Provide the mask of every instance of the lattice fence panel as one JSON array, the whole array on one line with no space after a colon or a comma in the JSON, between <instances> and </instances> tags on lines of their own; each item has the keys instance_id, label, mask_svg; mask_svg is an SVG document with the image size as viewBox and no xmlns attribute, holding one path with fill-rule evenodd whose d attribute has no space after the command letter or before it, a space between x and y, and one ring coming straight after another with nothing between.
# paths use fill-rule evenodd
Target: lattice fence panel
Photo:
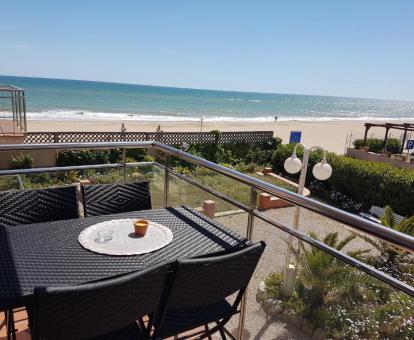
<instances>
[{"instance_id":1,"label":"lattice fence panel","mask_svg":"<svg viewBox=\"0 0 414 340\"><path fill-rule=\"evenodd\" d=\"M24 144L37 144L50 143L54 143L55 141L55 134L53 133L27 133L24 142Z\"/></svg>"},{"instance_id":2,"label":"lattice fence panel","mask_svg":"<svg viewBox=\"0 0 414 340\"><path fill-rule=\"evenodd\" d=\"M179 145L183 143L195 144L215 143L215 135L208 132L127 132L123 133L119 132L66 132L50 133L38 132L36 133L28 133L24 142L26 144L59 143L89 143L98 142L147 141L153 140L168 145ZM243 132L224 132L220 134L219 143L232 143L239 142L254 143L267 141L273 137L273 131L247 131Z\"/></svg>"},{"instance_id":3,"label":"lattice fence panel","mask_svg":"<svg viewBox=\"0 0 414 340\"><path fill-rule=\"evenodd\" d=\"M104 142L119 142L123 141L121 133L113 132L95 132L91 133L85 132L63 132L58 134L58 143L81 143Z\"/></svg>"},{"instance_id":4,"label":"lattice fence panel","mask_svg":"<svg viewBox=\"0 0 414 340\"><path fill-rule=\"evenodd\" d=\"M140 141L151 140L147 138L149 134L145 132L127 132L123 135L125 135L125 141L132 142L136 141Z\"/></svg>"},{"instance_id":5,"label":"lattice fence panel","mask_svg":"<svg viewBox=\"0 0 414 340\"><path fill-rule=\"evenodd\" d=\"M273 137L273 132L271 131L250 131L248 132L223 132L220 137L220 143L229 143L240 142L253 143L266 141Z\"/></svg>"}]
</instances>

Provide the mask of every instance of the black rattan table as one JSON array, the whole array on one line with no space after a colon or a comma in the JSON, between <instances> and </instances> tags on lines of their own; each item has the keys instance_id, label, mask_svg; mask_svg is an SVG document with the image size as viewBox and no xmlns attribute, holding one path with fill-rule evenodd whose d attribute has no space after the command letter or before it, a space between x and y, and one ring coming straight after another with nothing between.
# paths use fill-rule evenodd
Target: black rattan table
<instances>
[{"instance_id":1,"label":"black rattan table","mask_svg":"<svg viewBox=\"0 0 414 340\"><path fill-rule=\"evenodd\" d=\"M157 209L103 216L7 227L0 227L0 309L23 306L29 304L35 287L40 286L73 285L94 281L142 269L163 261L172 261L178 258L186 258L204 256L231 251L249 244L245 238L228 229L211 219L192 209L184 207L177 208ZM111 256L94 253L83 248L78 242L79 233L89 226L99 222L117 218L145 218L169 227L173 233L174 239L169 245L157 251L148 254L129 256Z\"/></svg>"}]
</instances>

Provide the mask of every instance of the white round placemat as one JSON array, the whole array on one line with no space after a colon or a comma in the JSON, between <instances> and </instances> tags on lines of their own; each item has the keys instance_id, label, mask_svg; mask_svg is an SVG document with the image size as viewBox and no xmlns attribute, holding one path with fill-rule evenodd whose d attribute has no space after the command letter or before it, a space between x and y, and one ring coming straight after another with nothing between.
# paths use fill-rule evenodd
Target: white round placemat
<instances>
[{"instance_id":1,"label":"white round placemat","mask_svg":"<svg viewBox=\"0 0 414 340\"><path fill-rule=\"evenodd\" d=\"M162 248L169 244L173 239L173 235L170 229L160 224L150 221L145 237L137 237L134 233L133 223L137 219L116 219L95 224L87 228L81 232L78 239L80 244L85 248L94 252L102 254L115 255L134 255L148 253ZM99 243L95 241L98 239L98 233L103 231L113 231L112 239L106 243Z\"/></svg>"}]
</instances>

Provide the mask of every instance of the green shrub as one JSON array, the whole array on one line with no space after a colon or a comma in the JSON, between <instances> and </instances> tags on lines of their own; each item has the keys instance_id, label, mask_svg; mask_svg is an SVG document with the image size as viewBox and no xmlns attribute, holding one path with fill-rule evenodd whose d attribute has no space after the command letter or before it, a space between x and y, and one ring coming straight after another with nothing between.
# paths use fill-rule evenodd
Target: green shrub
<instances>
[{"instance_id":1,"label":"green shrub","mask_svg":"<svg viewBox=\"0 0 414 340\"><path fill-rule=\"evenodd\" d=\"M119 150L112 149L110 150L103 150L91 151L87 150L69 151L65 151L59 152L57 160L57 165L60 166L90 165L99 164L116 163L120 161L122 152Z\"/></svg>"},{"instance_id":2,"label":"green shrub","mask_svg":"<svg viewBox=\"0 0 414 340\"><path fill-rule=\"evenodd\" d=\"M51 176L47 173L41 173L37 174L32 174L28 175L32 184L46 185L51 183L52 181L52 180Z\"/></svg>"},{"instance_id":3,"label":"green shrub","mask_svg":"<svg viewBox=\"0 0 414 340\"><path fill-rule=\"evenodd\" d=\"M256 163L250 163L246 164L242 163L237 165L236 165L235 169L240 172L244 173L248 173L251 174L256 172L257 168L258 167Z\"/></svg>"},{"instance_id":4,"label":"green shrub","mask_svg":"<svg viewBox=\"0 0 414 340\"><path fill-rule=\"evenodd\" d=\"M387 164L371 162L349 158L344 156L330 155L329 161L333 169L332 177L327 181L328 188L345 194L358 202L361 202L366 209L373 205L377 205L383 207L387 205L391 206L397 213L404 215L413 215L414 209L412 202L414 202L414 171L407 169L399 169Z\"/></svg>"},{"instance_id":5,"label":"green shrub","mask_svg":"<svg viewBox=\"0 0 414 340\"><path fill-rule=\"evenodd\" d=\"M369 151L372 152L377 153L381 153L383 149L383 139L374 138L370 138L366 141L365 145L369 147ZM393 153L400 153L401 148L401 144L399 140L395 138L391 138L387 140L386 151ZM353 144L357 150L358 149L363 146L364 146L364 140L362 139L358 139L353 142Z\"/></svg>"},{"instance_id":6,"label":"green shrub","mask_svg":"<svg viewBox=\"0 0 414 340\"><path fill-rule=\"evenodd\" d=\"M147 152L146 149L127 149L126 154L126 156L131 158L135 160L137 162L144 161L145 157L147 156Z\"/></svg>"},{"instance_id":7,"label":"green shrub","mask_svg":"<svg viewBox=\"0 0 414 340\"><path fill-rule=\"evenodd\" d=\"M368 208L373 205L384 206L388 205L392 207L394 211L405 216L410 216L414 214L414 207L412 203L414 200L414 171L409 169L400 169L384 163L378 163L355 159L348 157L332 153L328 153L327 158L333 170L332 176L326 181L320 182L326 193L337 192L342 194L356 202L361 203L364 208ZM274 171L285 173L283 166L285 159L291 156L294 145L279 145L272 157L272 166ZM311 181L316 181L311 172L314 165L320 161L322 154L319 152L311 152L310 157L307 178L308 186ZM298 156L302 157L302 151L298 149Z\"/></svg>"},{"instance_id":8,"label":"green shrub","mask_svg":"<svg viewBox=\"0 0 414 340\"><path fill-rule=\"evenodd\" d=\"M216 163L222 163L229 164L234 166L240 164L256 163L258 165L268 165L271 161L273 152L281 142L281 138L273 138L268 141L259 143L251 143L243 142L224 144L211 143L201 144L191 144L187 151L192 154ZM218 139L219 133L214 131L216 141ZM172 164L175 165L185 165L182 163L178 164Z\"/></svg>"},{"instance_id":9,"label":"green shrub","mask_svg":"<svg viewBox=\"0 0 414 340\"><path fill-rule=\"evenodd\" d=\"M210 133L214 135L216 145L217 143L218 145L221 136L221 132L218 130L212 130Z\"/></svg>"},{"instance_id":10,"label":"green shrub","mask_svg":"<svg viewBox=\"0 0 414 340\"><path fill-rule=\"evenodd\" d=\"M265 285L265 293L267 298L279 299L282 295L281 290L281 285L283 280L282 273L275 272L270 274L266 277L264 281Z\"/></svg>"},{"instance_id":11,"label":"green shrub","mask_svg":"<svg viewBox=\"0 0 414 340\"><path fill-rule=\"evenodd\" d=\"M9 162L11 170L12 169L22 169L33 168L34 162L33 157L30 155L26 154L26 155L21 154L17 156L11 156Z\"/></svg>"}]
</instances>

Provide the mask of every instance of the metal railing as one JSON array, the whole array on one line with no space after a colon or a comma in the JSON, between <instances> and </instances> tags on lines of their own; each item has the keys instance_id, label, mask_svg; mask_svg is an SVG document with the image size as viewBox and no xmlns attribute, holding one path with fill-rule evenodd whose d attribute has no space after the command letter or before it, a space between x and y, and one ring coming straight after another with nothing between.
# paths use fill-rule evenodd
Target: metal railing
<instances>
[{"instance_id":1,"label":"metal railing","mask_svg":"<svg viewBox=\"0 0 414 340\"><path fill-rule=\"evenodd\" d=\"M19 129L19 132L23 132L27 131L26 103L25 98L25 93L23 89L14 86L4 85L0 85L0 100L3 105L1 109L5 110L6 109L12 113L10 118L13 122ZM3 104L8 101L7 107ZM2 134L6 134L5 130ZM6 116L1 118L6 119ZM13 133L17 132L14 129ZM8 133L11 131L6 132Z\"/></svg>"},{"instance_id":2,"label":"metal railing","mask_svg":"<svg viewBox=\"0 0 414 340\"><path fill-rule=\"evenodd\" d=\"M153 165L165 170L163 199L165 208L169 206L169 186L171 175L179 178L247 212L248 216L246 235L247 239L252 240L254 228L254 219L258 218L306 243L319 249L383 282L409 295L414 297L414 287L391 276L328 245L265 215L256 208L258 191L268 193L291 203L349 226L362 233L367 234L402 248L410 252L414 252L414 237L404 234L315 200L297 194L282 188L244 174L158 142L146 142L81 143L0 145L0 151L17 151L47 149L59 150L70 149L123 149L123 163L78 166L52 167L25 169L0 170L0 176L36 173L109 168L123 168L125 173L126 169L142 165ZM250 187L250 198L249 205L239 202L198 182L194 179L175 171L170 165L171 156L195 165L200 166L244 184ZM126 163L125 151L129 148L140 148L155 149L166 155L164 164L153 162ZM239 321L239 338L240 340L244 324L246 302L243 298L241 308L241 313Z\"/></svg>"}]
</instances>

